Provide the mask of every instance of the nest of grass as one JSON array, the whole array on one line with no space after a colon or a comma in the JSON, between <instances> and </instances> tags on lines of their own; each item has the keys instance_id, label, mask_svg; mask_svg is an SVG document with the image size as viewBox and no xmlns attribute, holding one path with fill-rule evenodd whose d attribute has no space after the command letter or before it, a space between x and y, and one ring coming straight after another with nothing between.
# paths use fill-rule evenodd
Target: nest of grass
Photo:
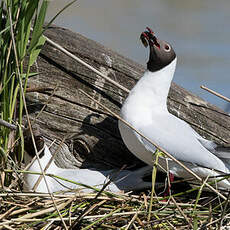
<instances>
[{"instance_id":1,"label":"nest of grass","mask_svg":"<svg viewBox=\"0 0 230 230\"><path fill-rule=\"evenodd\" d=\"M73 194L67 193L50 195L50 194L31 193L15 192L3 189L0 194L0 229L96 229L228 229L229 223L229 211L228 198L224 201L216 194L204 192L198 189L192 189L184 191L175 191L167 197L162 197L155 194L154 197L150 192L142 192L136 195L126 194L115 194L102 192L97 194L87 194L79 193Z\"/></svg>"}]
</instances>

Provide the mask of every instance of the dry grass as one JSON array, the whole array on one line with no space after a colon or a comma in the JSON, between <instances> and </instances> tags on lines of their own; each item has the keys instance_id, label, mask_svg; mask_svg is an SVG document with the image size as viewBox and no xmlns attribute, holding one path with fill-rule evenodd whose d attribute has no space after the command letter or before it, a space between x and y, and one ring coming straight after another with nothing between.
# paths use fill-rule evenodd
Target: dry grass
<instances>
[{"instance_id":1,"label":"dry grass","mask_svg":"<svg viewBox=\"0 0 230 230\"><path fill-rule=\"evenodd\" d=\"M67 229L226 229L230 218L227 214L229 210L228 201L221 202L221 199L216 195L209 193L200 194L199 190L193 191L191 190L186 192L176 193L168 197L154 196L152 199L152 206L150 211L149 209L151 196L147 192L136 195L122 194L102 194L98 196L95 194L85 194L81 193L71 194L69 193L52 195L66 225ZM65 229L59 215L49 194L30 193L14 192L7 189L2 189L0 195L0 229Z\"/></svg>"}]
</instances>

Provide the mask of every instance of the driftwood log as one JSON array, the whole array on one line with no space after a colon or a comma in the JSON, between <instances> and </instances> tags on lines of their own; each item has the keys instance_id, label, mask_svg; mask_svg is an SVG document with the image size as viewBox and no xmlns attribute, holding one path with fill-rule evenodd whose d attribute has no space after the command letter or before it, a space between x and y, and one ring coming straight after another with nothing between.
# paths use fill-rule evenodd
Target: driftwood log
<instances>
[{"instance_id":1,"label":"driftwood log","mask_svg":"<svg viewBox=\"0 0 230 230\"><path fill-rule=\"evenodd\" d=\"M59 166L68 168L81 167L90 167L104 169L114 167L121 167L126 164L128 168L133 166L140 167L143 163L132 155L124 145L121 139L117 125L117 120L111 116L81 93L79 89L83 90L118 114L122 104L127 94L102 78L67 56L52 46L46 43L33 70L40 74L30 78L28 86L31 92L27 92L26 99L31 121L37 124L40 128L42 134L49 143L55 140L52 151L59 150L57 155L56 162ZM102 72L106 75L129 89L133 87L135 83L142 75L145 70L145 67L128 59L109 49L81 35L62 28L52 26L46 31L45 35L62 46L75 55ZM168 105L170 112L189 123L194 128L203 136L221 143L230 144L230 117L221 110L173 83L170 90L168 101ZM45 90L52 87L52 91ZM57 148L61 142L61 147Z\"/></svg>"}]
</instances>

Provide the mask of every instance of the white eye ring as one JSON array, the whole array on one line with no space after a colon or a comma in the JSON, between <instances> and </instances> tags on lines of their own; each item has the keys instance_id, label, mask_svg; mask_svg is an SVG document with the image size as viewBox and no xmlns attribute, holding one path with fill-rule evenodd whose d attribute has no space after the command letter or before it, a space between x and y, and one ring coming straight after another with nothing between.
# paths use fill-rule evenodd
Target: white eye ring
<instances>
[{"instance_id":1,"label":"white eye ring","mask_svg":"<svg viewBox=\"0 0 230 230\"><path fill-rule=\"evenodd\" d=\"M166 52L170 52L171 50L171 46L167 44L165 44L164 47L164 49Z\"/></svg>"}]
</instances>

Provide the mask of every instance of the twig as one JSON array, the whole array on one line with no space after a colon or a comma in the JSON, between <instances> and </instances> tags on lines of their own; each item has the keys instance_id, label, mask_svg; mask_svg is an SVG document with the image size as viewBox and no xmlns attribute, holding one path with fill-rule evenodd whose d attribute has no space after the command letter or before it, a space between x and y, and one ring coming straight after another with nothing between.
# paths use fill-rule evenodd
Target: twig
<instances>
[{"instance_id":1,"label":"twig","mask_svg":"<svg viewBox=\"0 0 230 230\"><path fill-rule=\"evenodd\" d=\"M15 206L11 208L3 214L1 215L0 216L0 221L3 219L7 218L9 214L10 215L11 214L16 207L17 206Z\"/></svg>"},{"instance_id":2,"label":"twig","mask_svg":"<svg viewBox=\"0 0 230 230\"><path fill-rule=\"evenodd\" d=\"M192 230L193 226L190 222L188 218L181 208L179 206L173 196L171 196L171 198L178 210L184 218L189 225Z\"/></svg>"},{"instance_id":3,"label":"twig","mask_svg":"<svg viewBox=\"0 0 230 230\"><path fill-rule=\"evenodd\" d=\"M13 130L17 130L17 126L10 123L4 120L0 119L0 125L10 129Z\"/></svg>"},{"instance_id":4,"label":"twig","mask_svg":"<svg viewBox=\"0 0 230 230\"><path fill-rule=\"evenodd\" d=\"M162 152L169 158L171 159L179 165L188 172L194 177L202 183L203 183L203 180L198 175L188 168L182 163L174 157L161 147L145 136L131 125L125 120L120 117L120 116L113 112L105 106L93 98L82 90L78 90L81 92L86 96L102 107L104 109L119 120L121 121L138 134L142 137L146 139L147 141L153 145ZM209 184L205 182L205 185L211 190L217 194L223 199L226 200L227 198L222 194L210 185Z\"/></svg>"},{"instance_id":5,"label":"twig","mask_svg":"<svg viewBox=\"0 0 230 230\"><path fill-rule=\"evenodd\" d=\"M46 101L46 102L39 112L36 116L34 120L33 119L34 124L37 118L38 120L38 118L42 113L50 102L50 101L55 93L58 87L58 83L54 88L52 88L53 91Z\"/></svg>"},{"instance_id":6,"label":"twig","mask_svg":"<svg viewBox=\"0 0 230 230\"><path fill-rule=\"evenodd\" d=\"M228 192L227 200L225 202L223 210L221 213L220 221L219 222L219 226L218 230L220 230L223 224L222 221L223 223L224 218L227 214L228 212L227 208L229 204L230 194L230 192Z\"/></svg>"},{"instance_id":7,"label":"twig","mask_svg":"<svg viewBox=\"0 0 230 230\"><path fill-rule=\"evenodd\" d=\"M18 218L18 220L23 219L30 219L36 217L41 216L45 214L50 213L54 211L56 211L56 207L51 207L49 208L45 208L39 211L33 213L29 213L25 215ZM61 210L62 209L63 209L68 205L71 203L74 198L70 198L67 202L59 204L58 206L57 204L57 208Z\"/></svg>"},{"instance_id":8,"label":"twig","mask_svg":"<svg viewBox=\"0 0 230 230\"><path fill-rule=\"evenodd\" d=\"M153 169L152 172L152 187L150 201L148 213L147 221L150 221L152 208L153 204L153 199L154 195L156 195L155 189L155 185L156 179L157 170L159 155L160 153L158 149L155 151L156 157L154 163Z\"/></svg>"},{"instance_id":9,"label":"twig","mask_svg":"<svg viewBox=\"0 0 230 230\"><path fill-rule=\"evenodd\" d=\"M76 61L80 63L86 67L91 70L95 73L108 81L119 88L128 93L129 93L129 90L125 87L121 85L115 81L111 79L96 69L79 58L74 55L58 44L47 37L43 35L48 43L49 43L62 52L68 56L72 58Z\"/></svg>"},{"instance_id":10,"label":"twig","mask_svg":"<svg viewBox=\"0 0 230 230\"><path fill-rule=\"evenodd\" d=\"M56 155L57 154L64 143L66 139L66 137L67 139L69 135L66 135L62 140L58 147L50 159L47 163L43 171L45 174L51 164L54 160ZM42 175L40 175L33 187L32 190L36 190L41 181L43 177L43 173ZM50 146L49 147L50 149Z\"/></svg>"},{"instance_id":11,"label":"twig","mask_svg":"<svg viewBox=\"0 0 230 230\"><path fill-rule=\"evenodd\" d=\"M223 98L221 99L228 101L226 102L230 102L230 99L222 95L221 94L214 91L202 85L201 87L200 85L200 88L205 90L212 94L213 94L218 97Z\"/></svg>"},{"instance_id":12,"label":"twig","mask_svg":"<svg viewBox=\"0 0 230 230\"><path fill-rule=\"evenodd\" d=\"M94 225L100 222L101 221L102 221L106 218L111 216L120 211L121 211L121 208L119 208L115 210L110 212L109 214L105 215L94 222L82 229L82 230L86 230L89 229Z\"/></svg>"},{"instance_id":13,"label":"twig","mask_svg":"<svg viewBox=\"0 0 230 230\"><path fill-rule=\"evenodd\" d=\"M69 229L72 230L70 229L75 229L77 225L86 214L87 213L88 213L90 209L91 211L91 205L93 205L89 203L85 208L84 210L73 223L70 227ZM104 193L105 188L110 184L115 177L117 175L113 176L112 177L107 183L105 183L101 189L96 195L94 199L96 200L101 194L103 191ZM123 170L123 168L119 169L122 170Z\"/></svg>"},{"instance_id":14,"label":"twig","mask_svg":"<svg viewBox=\"0 0 230 230\"><path fill-rule=\"evenodd\" d=\"M11 227L7 225L3 225L4 229L10 230L14 230L14 228L11 228Z\"/></svg>"},{"instance_id":15,"label":"twig","mask_svg":"<svg viewBox=\"0 0 230 230\"><path fill-rule=\"evenodd\" d=\"M200 188L197 194L196 201L195 201L192 213L193 216L195 216L195 212L198 204L198 202L200 199L201 194L203 190L203 188L205 184L206 183L203 183ZM207 182L209 178L209 176L207 176L204 182Z\"/></svg>"},{"instance_id":16,"label":"twig","mask_svg":"<svg viewBox=\"0 0 230 230\"><path fill-rule=\"evenodd\" d=\"M144 204L143 202L140 207L138 209L135 214L132 218L131 220L125 229L126 230L127 230L131 227L138 216L138 210L139 212L142 208Z\"/></svg>"}]
</instances>

